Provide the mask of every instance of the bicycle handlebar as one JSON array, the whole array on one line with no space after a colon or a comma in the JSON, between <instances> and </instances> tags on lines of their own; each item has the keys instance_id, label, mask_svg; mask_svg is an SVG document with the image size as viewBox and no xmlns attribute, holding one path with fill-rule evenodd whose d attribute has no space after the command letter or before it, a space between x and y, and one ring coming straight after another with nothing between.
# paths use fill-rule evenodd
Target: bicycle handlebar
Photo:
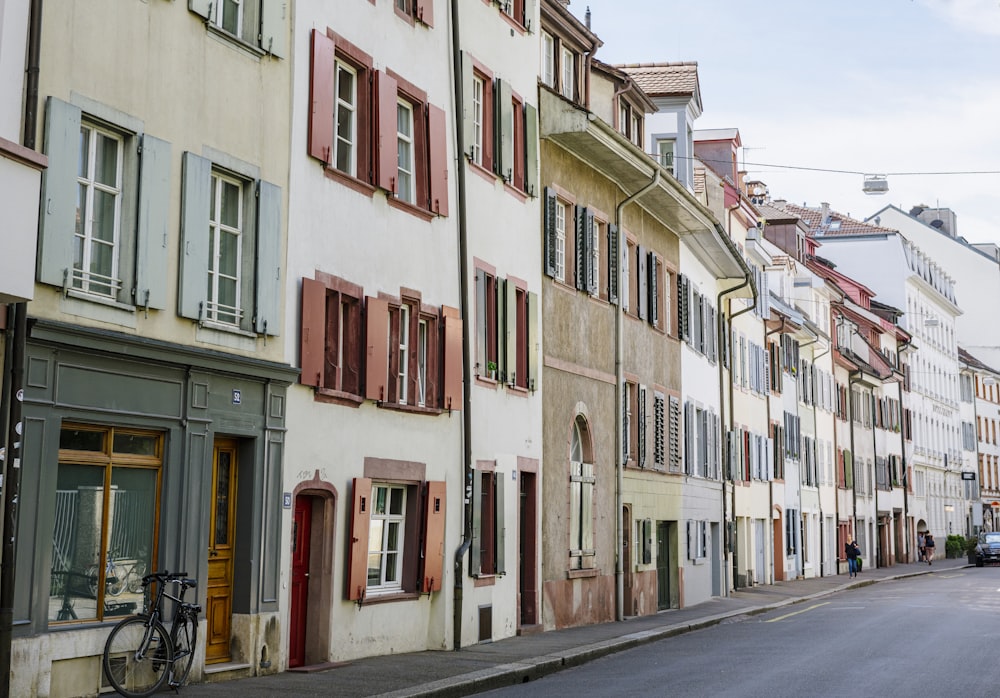
<instances>
[{"instance_id":1,"label":"bicycle handlebar","mask_svg":"<svg viewBox=\"0 0 1000 698\"><path fill-rule=\"evenodd\" d=\"M162 582L170 582L179 583L187 587L197 587L197 580L188 578L186 572L172 573L168 571L155 572L145 575L142 579L143 584L146 585L153 581Z\"/></svg>"}]
</instances>

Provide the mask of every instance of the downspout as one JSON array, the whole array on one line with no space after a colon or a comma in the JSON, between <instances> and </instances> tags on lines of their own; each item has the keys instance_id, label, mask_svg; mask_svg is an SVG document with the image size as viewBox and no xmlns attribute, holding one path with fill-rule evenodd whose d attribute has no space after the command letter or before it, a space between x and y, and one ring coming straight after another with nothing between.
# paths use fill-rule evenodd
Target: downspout
<instances>
[{"instance_id":1,"label":"downspout","mask_svg":"<svg viewBox=\"0 0 1000 698\"><path fill-rule=\"evenodd\" d=\"M721 341L726 339L724 317L722 311L722 301L723 297L742 288L749 286L753 297L753 303L730 317L730 324L733 318L754 308L757 300L757 291L750 269L730 238L726 230L716 222L715 228L727 249L740 266L744 277L742 282L718 293L716 306L719 310L717 317L717 335ZM719 437L722 453L728 453L725 446L727 433L732 430L733 417L731 367L730 370L729 390L730 402L729 409L730 417L728 427L723 420L726 394L723 362L719 356L718 363L720 408ZM721 489L722 505L722 524L726 527L723 532L724 540L729 544L723 546L723 559L729 554L735 559L735 531L728 528L726 485L727 478L723 472ZM729 475L733 517L735 530L735 488L731 470ZM725 587L727 594L733 586L728 582L735 584L735 574L731 565L723 564L727 575L733 574L732 580L727 580ZM732 367L732 345L727 341L727 352Z\"/></svg>"},{"instance_id":2,"label":"downspout","mask_svg":"<svg viewBox=\"0 0 1000 698\"><path fill-rule=\"evenodd\" d=\"M879 522L878 499L877 476L875 477L876 486L871 494L871 500L874 508L875 528L875 542L874 546L875 552L873 567L878 569L881 549L881 534L879 530ZM877 446L877 433L875 426L874 413L875 415L874 392L870 401L872 409L872 427L873 455L876 464L878 451Z\"/></svg>"},{"instance_id":3,"label":"downspout","mask_svg":"<svg viewBox=\"0 0 1000 698\"><path fill-rule=\"evenodd\" d=\"M462 328L463 368L463 413L462 417L463 465L462 489L463 505L463 539L454 556L453 643L455 651L461 649L464 578L463 559L472 545L472 447L471 388L472 384L470 315L468 269L468 237L466 187L466 170L464 158L464 112L458 0L451 0L451 27L452 71L455 111L456 157L458 208L458 246L460 277L460 312L463 319Z\"/></svg>"},{"instance_id":4,"label":"downspout","mask_svg":"<svg viewBox=\"0 0 1000 698\"><path fill-rule=\"evenodd\" d=\"M769 536L771 543L771 568L770 583L778 581L775 577L775 565L776 551L774 547L773 522L774 493L773 488L773 476L768 485L769 504L768 517ZM764 347L767 351L767 339L770 335L784 331L786 323L786 318L782 317L780 326L773 330L764 333ZM771 418L771 388L769 384L767 387L767 398L766 403L768 428L770 432ZM770 362L770 352L768 352L768 359Z\"/></svg>"},{"instance_id":5,"label":"downspout","mask_svg":"<svg viewBox=\"0 0 1000 698\"><path fill-rule=\"evenodd\" d=\"M22 392L27 333L27 302L20 302L8 307L8 314L13 310L14 324L10 362L4 364L4 371L10 373L10 379L4 381L11 392L3 394L8 403L5 409L8 416L3 487L3 504L2 547L0 551L0 698L7 698L10 694L10 686L14 590L16 579L16 537L18 514L20 464L22 460L22 436L18 433L22 419ZM36 140L42 19L42 0L30 0L29 10L24 115L22 142L25 147L35 150Z\"/></svg>"},{"instance_id":6,"label":"downspout","mask_svg":"<svg viewBox=\"0 0 1000 698\"><path fill-rule=\"evenodd\" d=\"M619 262L617 266L619 300L615 314L615 362L616 384L615 392L616 416L615 442L616 448L616 546L616 578L615 595L617 620L624 620L623 519L623 475L624 465L623 458L625 434L622 416L624 412L624 367L623 363L624 345L623 325L624 321L624 308L621 298L623 292L622 279L622 265L620 261L623 249L627 249L627 245L622 247L622 213L625 206L636 200L657 186L660 180L660 167L655 167L651 181L641 189L618 204L615 213L615 222L619 237Z\"/></svg>"}]
</instances>

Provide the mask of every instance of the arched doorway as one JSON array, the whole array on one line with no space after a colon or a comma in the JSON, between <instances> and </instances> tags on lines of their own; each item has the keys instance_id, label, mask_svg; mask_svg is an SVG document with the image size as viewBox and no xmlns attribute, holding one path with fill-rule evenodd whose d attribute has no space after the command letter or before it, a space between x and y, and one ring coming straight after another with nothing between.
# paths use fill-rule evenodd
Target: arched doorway
<instances>
[{"instance_id":1,"label":"arched doorway","mask_svg":"<svg viewBox=\"0 0 1000 698\"><path fill-rule=\"evenodd\" d=\"M332 484L320 480L318 470L313 479L299 484L295 489L293 500L292 544L290 581L288 668L293 669L329 662L330 638L330 617L333 585L331 580L332 570L334 530L337 493Z\"/></svg>"}]
</instances>

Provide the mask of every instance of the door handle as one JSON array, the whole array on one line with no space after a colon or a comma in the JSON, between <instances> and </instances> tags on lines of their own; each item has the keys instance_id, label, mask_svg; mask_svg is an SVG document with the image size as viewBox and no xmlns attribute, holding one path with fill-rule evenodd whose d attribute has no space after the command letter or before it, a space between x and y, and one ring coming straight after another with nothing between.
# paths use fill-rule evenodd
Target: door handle
<instances>
[{"instance_id":1,"label":"door handle","mask_svg":"<svg viewBox=\"0 0 1000 698\"><path fill-rule=\"evenodd\" d=\"M218 552L215 550L210 550L209 553L209 557L214 557L218 555Z\"/></svg>"},{"instance_id":2,"label":"door handle","mask_svg":"<svg viewBox=\"0 0 1000 698\"><path fill-rule=\"evenodd\" d=\"M304 577L307 578L309 577L309 573L308 572L303 574Z\"/></svg>"}]
</instances>

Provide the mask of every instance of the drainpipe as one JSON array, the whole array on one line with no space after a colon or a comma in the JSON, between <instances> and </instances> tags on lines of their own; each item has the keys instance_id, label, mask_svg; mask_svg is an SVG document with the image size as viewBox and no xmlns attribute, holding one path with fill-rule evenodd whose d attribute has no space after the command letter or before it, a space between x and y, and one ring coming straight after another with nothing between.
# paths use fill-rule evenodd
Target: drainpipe
<instances>
[{"instance_id":1,"label":"drainpipe","mask_svg":"<svg viewBox=\"0 0 1000 698\"><path fill-rule=\"evenodd\" d=\"M10 694L11 655L14 591L16 576L16 537L20 464L22 457L22 436L18 433L22 419L22 401L21 396L26 346L27 302L20 302L13 305L14 328L9 363L4 363L4 371L10 373L9 392L4 394L9 422L5 456L6 473L3 482L3 514L2 547L0 551L0 698L7 698ZM25 147L35 150L37 123L38 82L42 20L42 0L31 0L29 10L24 115L22 142Z\"/></svg>"},{"instance_id":2,"label":"drainpipe","mask_svg":"<svg viewBox=\"0 0 1000 698\"><path fill-rule=\"evenodd\" d=\"M744 277L742 282L718 293L716 306L719 310L717 317L717 335L721 341L726 338L722 304L723 297L742 288L749 286L753 297L753 303L730 317L730 321L737 316L753 309L756 305L757 291L751 271L731 240L726 230L716 222L715 228L721 239L741 268ZM724 447L720 450L725 453L726 436L728 431L732 429L733 416L732 395L732 379L729 380L730 409L729 430L724 422L725 388L723 361L719 357L718 364L720 409L719 432L719 443ZM722 501L722 525L728 526L726 487L726 476L723 472L721 493ZM723 559L734 546L735 531L731 531L727 528L723 530L724 541L728 539L729 545L723 547ZM733 520L735 529L735 484L730 487L733 504ZM732 564L724 566L727 576L733 573ZM725 587L727 594L732 587L727 579ZM732 362L732 347L729 343L728 353ZM733 480L731 471L729 481ZM735 584L735 575L732 580Z\"/></svg>"},{"instance_id":3,"label":"drainpipe","mask_svg":"<svg viewBox=\"0 0 1000 698\"><path fill-rule=\"evenodd\" d=\"M873 567L878 569L881 550L881 536L879 529L878 494L877 481L876 476L876 486L871 494L875 518L875 541L874 545L875 557ZM877 464L877 433L875 428L874 419L875 407L874 392L870 401L872 409L872 426L873 456L875 460Z\"/></svg>"},{"instance_id":4,"label":"drainpipe","mask_svg":"<svg viewBox=\"0 0 1000 698\"><path fill-rule=\"evenodd\" d=\"M820 549L820 577L825 576L825 568L824 523L824 514L822 506L822 496L818 497L819 507ZM830 352L832 348L832 340L828 345L825 351L813 357L813 366L815 366L818 359ZM814 428L817 423L815 399L814 398L813 405ZM835 446L832 452L836 453Z\"/></svg>"},{"instance_id":5,"label":"drainpipe","mask_svg":"<svg viewBox=\"0 0 1000 698\"><path fill-rule=\"evenodd\" d=\"M460 277L460 310L462 318L463 376L462 434L463 438L463 471L462 484L463 508L463 539L454 556L453 639L454 650L461 650L464 583L465 578L463 560L472 543L472 448L471 388L472 384L470 310L468 298L469 284L468 255L468 235L466 189L466 164L464 158L464 114L459 13L459 0L451 0L451 29L452 71L455 111L456 157L458 208L458 246Z\"/></svg>"},{"instance_id":6,"label":"drainpipe","mask_svg":"<svg viewBox=\"0 0 1000 698\"><path fill-rule=\"evenodd\" d=\"M905 562L910 562L910 534L908 518L908 490L909 486L908 467L906 455L904 424L903 379L897 382L899 398L900 426L899 430L901 450L901 459L903 490L904 510L903 528L904 532L904 558ZM896 354L901 358L903 353L911 348L912 342L907 341L901 344ZM972 403L975 407L975 399Z\"/></svg>"},{"instance_id":7,"label":"drainpipe","mask_svg":"<svg viewBox=\"0 0 1000 698\"><path fill-rule=\"evenodd\" d=\"M657 186L660 179L660 168L655 166L652 178L647 185L618 204L615 213L615 224L618 230L619 240L618 286L619 298L615 314L615 362L616 384L615 392L616 416L615 442L616 482L616 578L615 595L617 620L624 620L624 579L623 560L624 550L622 510L623 506L623 475L624 465L623 458L625 434L623 430L624 396L623 392L624 378L623 356L624 352L624 312L621 296L623 292L621 256L623 248L627 250L627 245L622 246L622 213L625 206L636 200Z\"/></svg>"}]
</instances>

